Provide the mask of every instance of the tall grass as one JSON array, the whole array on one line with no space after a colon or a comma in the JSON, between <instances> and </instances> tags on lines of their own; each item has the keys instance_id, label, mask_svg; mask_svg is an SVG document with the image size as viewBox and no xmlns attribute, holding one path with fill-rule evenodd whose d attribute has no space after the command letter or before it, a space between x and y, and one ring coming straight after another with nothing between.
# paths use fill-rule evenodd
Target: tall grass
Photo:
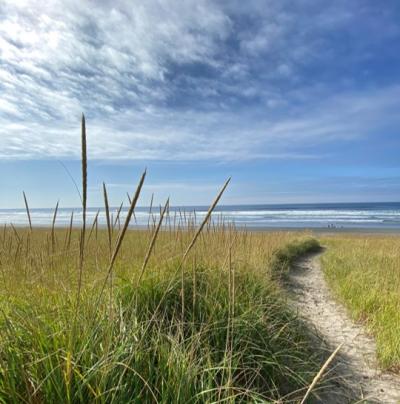
<instances>
[{"instance_id":1,"label":"tall grass","mask_svg":"<svg viewBox=\"0 0 400 404\"><path fill-rule=\"evenodd\" d=\"M82 116L82 228L73 228L73 214L68 229L58 229L55 225L56 211L51 229L4 227L0 247L0 401L6 403L64 402L69 403L133 403L262 402L292 402L313 394L325 353L315 349L313 335L288 307L276 278L299 255L316 247L307 237L288 233L251 233L236 229L222 218L212 219L212 213L229 182L225 183L202 222L197 226L195 213L182 212L170 219L169 200L161 211L158 225L150 207L147 231L132 231L130 224L145 178L144 172L133 196L123 225L114 239L112 233L113 223L110 218L107 191L103 185L107 223L107 230L98 229L97 216L86 238L86 204L87 182L86 127ZM97 237L90 237L94 228ZM25 199L30 224L29 208ZM64 239L62 247L57 240Z\"/></svg>"},{"instance_id":2,"label":"tall grass","mask_svg":"<svg viewBox=\"0 0 400 404\"><path fill-rule=\"evenodd\" d=\"M197 261L187 259L184 269L183 285L179 267L187 246L196 234L195 230L179 229L158 232L157 247L148 259L147 270L142 274L143 259L148 248L148 237L145 231L128 231L114 265L114 294L111 302L108 293L100 294L109 269L108 232L100 229L97 242L92 238L86 246L80 305L77 320L79 335L71 340L70 327L74 312L74 293L79 275L75 269L80 243L80 230L72 230L70 249L53 252L47 248L47 229L35 229L30 236L28 230L20 230L21 240L30 237L32 247L27 251L23 248L16 254L18 244L11 229L5 230L5 239L1 249L3 282L1 286L0 355L0 398L6 402L209 402L235 399L239 401L292 399L301 397L317 372L322 360L319 353L314 349L305 327L286 306L278 285L273 281L271 265L275 252L294 239L294 235L282 233L270 234L252 234L234 230L209 227L193 246L192 255ZM68 230L56 229L56 236L64 237ZM182 301L182 287L186 292Z\"/></svg>"},{"instance_id":3,"label":"tall grass","mask_svg":"<svg viewBox=\"0 0 400 404\"><path fill-rule=\"evenodd\" d=\"M400 242L399 237L374 235L370 236L360 235L342 235L338 237L328 237L322 241L329 247L322 259L323 268L327 279L334 292L346 306L353 318L364 323L376 339L378 359L384 368L400 371Z\"/></svg>"}]
</instances>

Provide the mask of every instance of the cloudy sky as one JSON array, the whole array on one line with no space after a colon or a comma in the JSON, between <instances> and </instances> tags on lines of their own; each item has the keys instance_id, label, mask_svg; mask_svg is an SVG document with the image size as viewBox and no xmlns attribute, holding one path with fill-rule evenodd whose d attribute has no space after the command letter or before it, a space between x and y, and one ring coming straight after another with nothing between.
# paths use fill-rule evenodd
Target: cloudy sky
<instances>
[{"instance_id":1,"label":"cloudy sky","mask_svg":"<svg viewBox=\"0 0 400 404\"><path fill-rule=\"evenodd\" d=\"M400 6L399 0L337 0L333 2L313 0L247 1L170 0L122 1L51 0L47 1L2 0L0 6L0 207L23 207L21 192L25 190L33 207L52 207L59 198L62 206L78 206L79 200L66 168L79 183L80 116L83 111L87 119L89 158L89 199L92 206L101 206L101 181L109 183L112 203L117 204L135 185L140 172L147 166L148 177L142 201L146 205L153 191L159 201L170 195L174 204L207 204L227 176L232 176L232 183L222 202L232 204L245 203L383 201L399 201L400 197Z\"/></svg>"}]
</instances>

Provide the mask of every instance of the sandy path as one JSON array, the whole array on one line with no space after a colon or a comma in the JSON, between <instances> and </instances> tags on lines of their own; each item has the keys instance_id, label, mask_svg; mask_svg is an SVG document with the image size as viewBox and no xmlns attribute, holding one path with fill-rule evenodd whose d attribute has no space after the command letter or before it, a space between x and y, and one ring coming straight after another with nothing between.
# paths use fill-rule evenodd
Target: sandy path
<instances>
[{"instance_id":1,"label":"sandy path","mask_svg":"<svg viewBox=\"0 0 400 404\"><path fill-rule=\"evenodd\" d=\"M377 403L400 403L400 377L378 371L375 352L376 348L374 340L368 336L362 326L353 322L349 317L345 309L334 300L324 278L319 261L319 254L313 254L299 260L293 268L290 274L289 286L293 300L293 304L297 307L299 314L315 327L331 350L343 342L341 353L337 358L334 370L330 372L329 377L339 377L344 379L349 389L338 386L333 388L331 393L320 401L326 403L347 403L359 401Z\"/></svg>"}]
</instances>

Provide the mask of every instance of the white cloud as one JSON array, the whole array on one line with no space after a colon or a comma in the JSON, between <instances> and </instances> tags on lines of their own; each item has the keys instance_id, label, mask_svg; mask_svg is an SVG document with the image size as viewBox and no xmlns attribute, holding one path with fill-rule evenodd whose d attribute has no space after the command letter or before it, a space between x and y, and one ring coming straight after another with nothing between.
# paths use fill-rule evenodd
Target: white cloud
<instances>
[{"instance_id":1,"label":"white cloud","mask_svg":"<svg viewBox=\"0 0 400 404\"><path fill-rule=\"evenodd\" d=\"M259 109L236 116L228 112L176 112L160 109L155 113L151 111L136 112L128 111L113 114L111 119L100 118L87 122L89 153L90 159L101 159L120 160L124 159L143 160L193 160L216 159L222 160L315 158L320 157L303 151L295 151L297 146L307 146L340 140L349 140L376 132L382 125L382 118L391 123L398 121L396 108L400 93L400 88L388 89L355 95L342 95L321 103L318 107L295 114L290 117L270 119ZM61 124L57 127L47 127L45 123L7 123L0 126L0 136L2 140L2 148L0 154L1 158L74 158L80 155L79 124L78 120L73 124Z\"/></svg>"},{"instance_id":2,"label":"white cloud","mask_svg":"<svg viewBox=\"0 0 400 404\"><path fill-rule=\"evenodd\" d=\"M78 0L24 1L7 1L0 6L0 138L1 142L0 157L4 159L59 158L79 158L79 119L81 111L87 112L89 152L92 159L229 160L260 158L314 158L313 153L295 150L308 144L367 135L378 129L381 121L398 122L394 109L400 92L398 86L356 92L349 90L327 97L332 88L316 85L314 89L300 82L299 67L325 55L324 41L316 34L354 23L354 9L317 8L312 24L303 24L310 11L306 1L303 12L286 2L248 2L216 2L205 0L178 2L164 0L83 2Z\"/></svg>"}]
</instances>

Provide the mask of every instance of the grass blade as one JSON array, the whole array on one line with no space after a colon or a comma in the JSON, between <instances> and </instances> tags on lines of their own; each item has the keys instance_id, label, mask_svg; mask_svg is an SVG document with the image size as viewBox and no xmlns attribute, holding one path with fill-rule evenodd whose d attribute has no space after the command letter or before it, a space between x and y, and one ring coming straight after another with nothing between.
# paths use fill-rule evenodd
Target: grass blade
<instances>
[{"instance_id":1,"label":"grass blade","mask_svg":"<svg viewBox=\"0 0 400 404\"><path fill-rule=\"evenodd\" d=\"M113 266L123 241L125 234L127 230L135 207L140 195L141 191L146 175L146 169L142 175L133 198L125 220L125 222L116 242L114 250L111 257L109 265L107 269L106 277L103 283L98 299L98 303L99 303L108 279L109 278L113 268ZM99 306L97 303L95 307Z\"/></svg>"},{"instance_id":2,"label":"grass blade","mask_svg":"<svg viewBox=\"0 0 400 404\"><path fill-rule=\"evenodd\" d=\"M57 215L59 203L59 201L58 200L54 211L52 223L51 234L52 250L54 254L55 246L55 226Z\"/></svg>"},{"instance_id":3,"label":"grass blade","mask_svg":"<svg viewBox=\"0 0 400 404\"><path fill-rule=\"evenodd\" d=\"M145 257L138 280L137 284L139 284L141 280L148 262L154 247L157 237L163 221L164 216L169 205L169 198L168 198L164 207L160 215L160 217L156 230L155 230Z\"/></svg>"},{"instance_id":4,"label":"grass blade","mask_svg":"<svg viewBox=\"0 0 400 404\"><path fill-rule=\"evenodd\" d=\"M26 196L24 190L23 193L24 201L27 213L29 224L30 230L32 233L32 225L30 212Z\"/></svg>"},{"instance_id":5,"label":"grass blade","mask_svg":"<svg viewBox=\"0 0 400 404\"><path fill-rule=\"evenodd\" d=\"M106 219L108 235L109 253L111 258L112 246L112 242L111 227L110 212L108 198L106 186L104 182L103 183L103 190L105 209Z\"/></svg>"},{"instance_id":6,"label":"grass blade","mask_svg":"<svg viewBox=\"0 0 400 404\"><path fill-rule=\"evenodd\" d=\"M200 226L194 236L192 240L188 246L183 256L181 264L182 266L190 251L196 242L197 239L203 229L205 225L208 221L213 211L218 203L229 183L231 179L232 178L228 178L228 179L225 183L215 199L208 210L208 211Z\"/></svg>"},{"instance_id":7,"label":"grass blade","mask_svg":"<svg viewBox=\"0 0 400 404\"><path fill-rule=\"evenodd\" d=\"M329 365L335 357L343 345L343 343L341 343L329 357L321 368L320 370L314 378L312 382L302 400L300 404L304 404L306 401L309 395L317 383L318 381L322 376L324 372Z\"/></svg>"}]
</instances>

